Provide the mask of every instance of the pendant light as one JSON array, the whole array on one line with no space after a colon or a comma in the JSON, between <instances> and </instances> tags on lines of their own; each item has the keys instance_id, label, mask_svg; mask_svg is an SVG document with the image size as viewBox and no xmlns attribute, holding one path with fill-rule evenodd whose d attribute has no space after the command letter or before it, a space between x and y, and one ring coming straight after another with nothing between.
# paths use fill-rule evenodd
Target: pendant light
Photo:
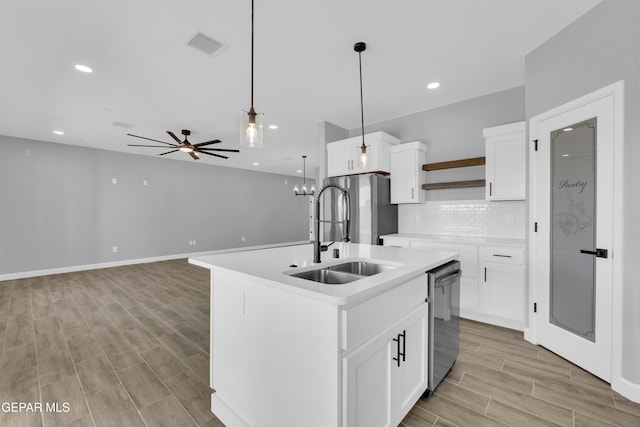
<instances>
[{"instance_id":1,"label":"pendant light","mask_svg":"<svg viewBox=\"0 0 640 427\"><path fill-rule=\"evenodd\" d=\"M358 164L360 168L367 167L369 162L368 156L366 152L367 147L365 143L364 126L363 103L363 93L362 76L361 53L366 50L366 42L358 42L354 44L354 51L358 52L359 64L360 95L361 117L362 143L360 147L360 155L358 159Z\"/></svg>"},{"instance_id":2,"label":"pendant light","mask_svg":"<svg viewBox=\"0 0 640 427\"><path fill-rule=\"evenodd\" d=\"M302 196L310 196L314 195L315 191L315 188L313 184L308 192L306 185L306 155L302 155L303 163L303 183L302 190L298 189L297 183L294 187L294 194L297 196L301 195Z\"/></svg>"},{"instance_id":3,"label":"pendant light","mask_svg":"<svg viewBox=\"0 0 640 427\"><path fill-rule=\"evenodd\" d=\"M260 148L263 144L263 113L256 113L254 106L254 48L254 0L252 0L251 3L251 106L249 111L242 110L241 115L241 145L250 148Z\"/></svg>"}]
</instances>

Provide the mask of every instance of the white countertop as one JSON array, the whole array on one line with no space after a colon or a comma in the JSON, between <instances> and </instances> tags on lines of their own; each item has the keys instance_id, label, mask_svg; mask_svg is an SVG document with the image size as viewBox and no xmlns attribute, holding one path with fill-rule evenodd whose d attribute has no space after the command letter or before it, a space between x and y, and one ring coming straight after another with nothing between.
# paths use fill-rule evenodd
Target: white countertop
<instances>
[{"instance_id":1,"label":"white countertop","mask_svg":"<svg viewBox=\"0 0 640 427\"><path fill-rule=\"evenodd\" d=\"M189 263L211 269L215 281L215 271L220 270L243 277L256 278L263 284L336 305L346 305L364 300L392 288L444 263L458 258L458 253L440 250L420 250L337 242L321 255L322 264L313 264L313 244L297 245L249 251L212 255L190 258ZM326 266L361 260L393 265L399 267L389 271L341 285L328 285L290 276L290 273L307 271ZM332 259L333 249L340 249L340 259Z\"/></svg>"},{"instance_id":2,"label":"white countertop","mask_svg":"<svg viewBox=\"0 0 640 427\"><path fill-rule=\"evenodd\" d=\"M526 243L526 239L506 238L496 238L488 237L466 236L440 235L426 234L398 233L382 236L381 238L389 237L390 238L398 238L410 240L424 240L436 242L459 244L490 245L521 247L525 247Z\"/></svg>"}]
</instances>

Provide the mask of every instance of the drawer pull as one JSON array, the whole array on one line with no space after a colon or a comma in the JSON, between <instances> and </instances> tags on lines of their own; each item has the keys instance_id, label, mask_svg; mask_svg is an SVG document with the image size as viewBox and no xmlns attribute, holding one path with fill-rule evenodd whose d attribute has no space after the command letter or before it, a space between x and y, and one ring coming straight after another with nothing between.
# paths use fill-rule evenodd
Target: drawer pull
<instances>
[{"instance_id":1,"label":"drawer pull","mask_svg":"<svg viewBox=\"0 0 640 427\"><path fill-rule=\"evenodd\" d=\"M513 258L512 257L511 255L496 254L493 254L494 257Z\"/></svg>"}]
</instances>

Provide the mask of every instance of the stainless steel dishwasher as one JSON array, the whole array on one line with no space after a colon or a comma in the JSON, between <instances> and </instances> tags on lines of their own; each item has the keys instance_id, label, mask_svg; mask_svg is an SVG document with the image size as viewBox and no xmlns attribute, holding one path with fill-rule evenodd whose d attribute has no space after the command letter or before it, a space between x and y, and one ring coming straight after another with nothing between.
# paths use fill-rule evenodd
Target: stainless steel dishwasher
<instances>
[{"instance_id":1,"label":"stainless steel dishwasher","mask_svg":"<svg viewBox=\"0 0 640 427\"><path fill-rule=\"evenodd\" d=\"M461 270L459 261L451 261L428 272L429 335L428 382L428 388L423 396L430 396L439 384L450 371L459 353L459 316L460 282Z\"/></svg>"}]
</instances>

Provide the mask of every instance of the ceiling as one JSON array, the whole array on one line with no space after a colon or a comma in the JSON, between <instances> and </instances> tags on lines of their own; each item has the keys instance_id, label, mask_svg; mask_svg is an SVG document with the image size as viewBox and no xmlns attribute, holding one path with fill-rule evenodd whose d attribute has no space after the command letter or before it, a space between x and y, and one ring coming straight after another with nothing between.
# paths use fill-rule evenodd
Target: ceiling
<instances>
[{"instance_id":1,"label":"ceiling","mask_svg":"<svg viewBox=\"0 0 640 427\"><path fill-rule=\"evenodd\" d=\"M3 0L0 22L0 50L3 58L0 76L0 134L31 139L147 155L157 155L162 149L127 147L144 141L125 135L129 133L172 142L166 131L192 130L191 143L219 138L218 148L239 148L240 110L250 107L250 0L197 0L169 1ZM360 127L358 59L352 44L365 40L368 49L362 54L365 125L525 84L524 56L597 4L600 0L409 0L386 2L359 0L255 0L255 109L265 113L265 125L278 124L278 130L266 129L264 147L230 154L231 159L203 158L198 162L293 175L301 168L301 155L308 154L307 171L318 165L318 125L325 120L351 130ZM226 47L213 58L185 44L198 30L224 43ZM90 75L74 70L74 64L86 64L95 70ZM178 152L165 157L193 162L187 154ZM440 89L426 90L426 83L440 81ZM53 135L53 130L63 130L65 135ZM113 123L132 125L126 129Z\"/></svg>"}]
</instances>

